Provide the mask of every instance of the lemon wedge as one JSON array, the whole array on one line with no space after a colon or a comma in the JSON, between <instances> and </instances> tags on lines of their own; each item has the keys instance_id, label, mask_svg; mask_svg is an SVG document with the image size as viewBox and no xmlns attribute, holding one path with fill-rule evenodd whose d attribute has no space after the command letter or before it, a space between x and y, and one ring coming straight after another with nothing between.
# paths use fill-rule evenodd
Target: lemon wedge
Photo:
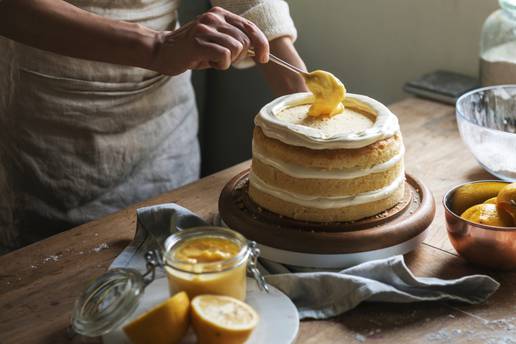
<instances>
[{"instance_id":1,"label":"lemon wedge","mask_svg":"<svg viewBox=\"0 0 516 344\"><path fill-rule=\"evenodd\" d=\"M123 330L129 338L133 344L153 343L154 344L169 344L178 343L186 333L189 325L189 314L190 302L188 296L185 292L179 292L164 302L141 315L127 325L123 327Z\"/></svg>"},{"instance_id":2,"label":"lemon wedge","mask_svg":"<svg viewBox=\"0 0 516 344\"><path fill-rule=\"evenodd\" d=\"M192 324L197 336L199 344L213 344L217 343L232 344L238 344L243 343L247 340L258 323L259 317L255 310L245 303L232 297L215 295L199 295L194 298L191 303L191 314Z\"/></svg>"}]
</instances>

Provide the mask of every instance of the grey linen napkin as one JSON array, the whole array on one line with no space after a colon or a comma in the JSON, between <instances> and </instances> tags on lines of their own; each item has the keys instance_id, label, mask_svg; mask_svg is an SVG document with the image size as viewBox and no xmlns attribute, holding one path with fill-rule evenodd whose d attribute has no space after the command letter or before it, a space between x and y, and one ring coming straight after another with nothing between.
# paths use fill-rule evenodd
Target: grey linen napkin
<instances>
[{"instance_id":1,"label":"grey linen napkin","mask_svg":"<svg viewBox=\"0 0 516 344\"><path fill-rule=\"evenodd\" d=\"M301 319L308 318L321 319L336 316L353 308L363 301L369 301L402 303L445 300L463 302L473 304L483 302L498 289L499 283L488 276L474 275L452 280L444 280L436 278L416 278L406 266L402 255L369 262L344 270L332 272L326 271L297 272L291 267L261 259L261 271L266 276L267 282L284 292L296 305ZM176 204L164 204L137 209L137 229L134 240L130 244L113 262L109 268L130 267L145 272L144 254L151 249L161 248L166 237L176 231L193 227L207 225L203 220L188 210ZM163 276L163 271L158 271L158 277Z\"/></svg>"}]
</instances>

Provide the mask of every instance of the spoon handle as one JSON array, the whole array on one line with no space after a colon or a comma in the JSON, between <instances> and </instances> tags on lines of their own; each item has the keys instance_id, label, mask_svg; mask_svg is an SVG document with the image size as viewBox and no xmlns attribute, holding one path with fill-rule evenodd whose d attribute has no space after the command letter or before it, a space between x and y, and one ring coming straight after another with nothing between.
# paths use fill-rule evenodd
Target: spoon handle
<instances>
[{"instance_id":1,"label":"spoon handle","mask_svg":"<svg viewBox=\"0 0 516 344\"><path fill-rule=\"evenodd\" d=\"M310 74L301 69L295 66L294 66L283 60L270 53L269 56L269 60L291 71L302 75L303 76L307 76ZM255 56L254 50L250 49L249 48L248 53L251 56Z\"/></svg>"}]
</instances>

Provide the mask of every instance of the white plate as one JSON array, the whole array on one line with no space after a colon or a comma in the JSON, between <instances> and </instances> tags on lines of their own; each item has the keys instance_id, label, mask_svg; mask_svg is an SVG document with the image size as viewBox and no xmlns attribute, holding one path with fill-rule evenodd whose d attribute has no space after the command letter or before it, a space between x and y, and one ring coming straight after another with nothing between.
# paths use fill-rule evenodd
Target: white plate
<instances>
[{"instance_id":1,"label":"white plate","mask_svg":"<svg viewBox=\"0 0 516 344\"><path fill-rule=\"evenodd\" d=\"M258 313L260 317L260 322L250 338L246 344L260 344L264 343L273 344L279 344L292 343L296 338L299 326L299 316L296 308L289 298L277 289L269 285L270 289L269 293L260 291L256 283L253 279L248 278L247 289L246 302L254 308ZM168 286L168 282L166 278L162 278L154 281L147 287L133 318L170 297ZM102 337L105 344L128 344L130 342L120 328ZM191 328L188 334L181 342L181 344L192 344L196 343L196 338Z\"/></svg>"}]
</instances>

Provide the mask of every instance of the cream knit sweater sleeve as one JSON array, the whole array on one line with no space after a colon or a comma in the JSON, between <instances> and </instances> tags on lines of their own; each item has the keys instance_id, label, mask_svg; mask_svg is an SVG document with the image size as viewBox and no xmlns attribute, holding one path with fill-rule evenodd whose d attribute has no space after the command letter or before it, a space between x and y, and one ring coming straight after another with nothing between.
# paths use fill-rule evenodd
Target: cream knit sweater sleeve
<instances>
[{"instance_id":1,"label":"cream knit sweater sleeve","mask_svg":"<svg viewBox=\"0 0 516 344\"><path fill-rule=\"evenodd\" d=\"M211 0L212 6L219 6L244 17L255 23L265 34L269 41L284 36L290 36L294 41L297 37L297 32L289 13L289 8L287 3L282 0Z\"/></svg>"},{"instance_id":2,"label":"cream knit sweater sleeve","mask_svg":"<svg viewBox=\"0 0 516 344\"><path fill-rule=\"evenodd\" d=\"M287 3L282 0L211 0L212 6L220 6L253 22L264 32L269 41L285 36L289 36L294 42L297 37L297 32L289 13L289 8ZM236 62L234 66L238 68L246 68L255 65L251 58Z\"/></svg>"}]
</instances>

